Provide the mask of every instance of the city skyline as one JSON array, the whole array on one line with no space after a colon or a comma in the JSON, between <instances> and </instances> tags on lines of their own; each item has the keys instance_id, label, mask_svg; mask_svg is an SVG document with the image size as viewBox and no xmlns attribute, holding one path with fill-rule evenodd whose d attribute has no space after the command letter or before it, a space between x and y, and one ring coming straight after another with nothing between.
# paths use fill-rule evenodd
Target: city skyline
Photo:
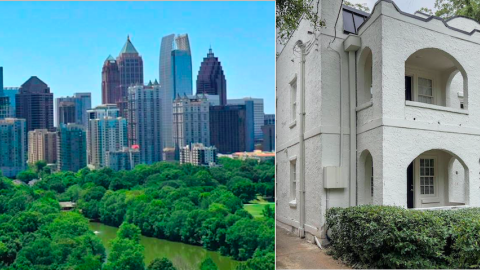
<instances>
[{"instance_id":1,"label":"city skyline","mask_svg":"<svg viewBox=\"0 0 480 270\"><path fill-rule=\"evenodd\" d=\"M140 3L141 8L131 9L128 3L93 3L94 7L80 3L47 3L43 4L1 3L6 15L0 19L0 23L15 21L17 31L3 31L0 35L0 40L16 40L15 43L4 43L0 52L0 62L4 68L4 87L19 86L31 76L37 76L48 84L55 97L70 96L76 92L92 92L92 107L101 104L101 70L104 62L109 54L116 55L120 52L128 34L144 61L144 82L158 79L158 62L161 38L171 33L188 33L191 45L193 82L195 81L201 62L208 52L210 45L222 63L228 83L229 98L257 97L265 99L265 113L273 113L275 104L274 97L274 61L275 57L274 40L274 25L263 22L275 19L271 7L275 3L224 3L220 5L207 3ZM18 18L20 8L31 20L25 21ZM67 25L76 33L70 33L66 26L58 25L58 20L68 21ZM99 13L102 8L116 10L115 14ZM25 29L29 29L27 37L19 35ZM228 23L221 20L226 16L230 17ZM244 12L254 15L248 17L242 16ZM194 82L192 91L196 93L196 86ZM39 15L34 12L42 13L41 22ZM96 29L91 25L101 25ZM142 17L135 17L141 12Z\"/></svg>"}]
</instances>

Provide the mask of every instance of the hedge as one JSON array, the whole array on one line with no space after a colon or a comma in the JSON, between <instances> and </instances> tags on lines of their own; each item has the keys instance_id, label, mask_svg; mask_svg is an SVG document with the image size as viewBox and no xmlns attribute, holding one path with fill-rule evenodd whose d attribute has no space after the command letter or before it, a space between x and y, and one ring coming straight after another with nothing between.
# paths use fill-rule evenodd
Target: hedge
<instances>
[{"instance_id":1,"label":"hedge","mask_svg":"<svg viewBox=\"0 0 480 270\"><path fill-rule=\"evenodd\" d=\"M480 208L471 208L458 210L424 211L408 210L400 207L364 205L346 208L332 208L327 211L326 218L328 233L331 243L330 253L335 257L359 268L480 268Z\"/></svg>"}]
</instances>

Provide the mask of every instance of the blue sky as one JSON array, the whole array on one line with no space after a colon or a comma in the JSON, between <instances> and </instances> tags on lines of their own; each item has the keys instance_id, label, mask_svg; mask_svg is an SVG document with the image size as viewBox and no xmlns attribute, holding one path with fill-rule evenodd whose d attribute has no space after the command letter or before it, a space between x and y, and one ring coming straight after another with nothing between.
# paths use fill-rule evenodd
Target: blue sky
<instances>
[{"instance_id":1,"label":"blue sky","mask_svg":"<svg viewBox=\"0 0 480 270\"><path fill-rule=\"evenodd\" d=\"M275 2L0 2L0 66L4 66L4 86L19 86L31 76L37 76L48 84L55 97L70 95L76 92L92 92L92 102L94 106L101 103L101 71L103 63L109 54L116 57L125 43L127 35L130 35L132 42L144 59L144 80L158 79L158 63L161 38L166 35L188 33L192 49L193 77L195 82L201 60L205 57L211 44L214 54L221 60L227 81L227 97L234 98L249 96L264 98L266 114L275 112Z\"/></svg>"}]
</instances>

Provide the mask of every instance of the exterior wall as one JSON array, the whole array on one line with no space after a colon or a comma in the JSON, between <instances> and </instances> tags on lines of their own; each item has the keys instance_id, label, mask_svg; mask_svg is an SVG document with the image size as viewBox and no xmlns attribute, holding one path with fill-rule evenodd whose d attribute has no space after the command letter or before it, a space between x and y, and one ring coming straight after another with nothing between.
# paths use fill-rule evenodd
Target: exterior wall
<instances>
[{"instance_id":1,"label":"exterior wall","mask_svg":"<svg viewBox=\"0 0 480 270\"><path fill-rule=\"evenodd\" d=\"M106 162L106 166L110 168L115 171L124 170L132 170L136 165L140 163L140 152L135 149L124 148L123 150L119 151L113 151L107 152L105 158Z\"/></svg>"},{"instance_id":2,"label":"exterior wall","mask_svg":"<svg viewBox=\"0 0 480 270\"><path fill-rule=\"evenodd\" d=\"M113 57L109 56L105 61L102 70L102 104L116 104L122 100L122 95L120 85L120 75L118 66L117 62Z\"/></svg>"},{"instance_id":3,"label":"exterior wall","mask_svg":"<svg viewBox=\"0 0 480 270\"><path fill-rule=\"evenodd\" d=\"M16 116L16 93L17 95L19 91L19 87L5 87L3 88L4 94L5 96L9 98L9 114L8 114L10 118L15 118Z\"/></svg>"},{"instance_id":4,"label":"exterior wall","mask_svg":"<svg viewBox=\"0 0 480 270\"><path fill-rule=\"evenodd\" d=\"M15 177L20 172L26 169L27 165L27 142L26 121L23 119L7 118L0 121L0 169L3 175L7 177Z\"/></svg>"},{"instance_id":5,"label":"exterior wall","mask_svg":"<svg viewBox=\"0 0 480 270\"><path fill-rule=\"evenodd\" d=\"M261 128L264 124L265 120L264 107L264 103L263 99L259 98L244 98L240 99L228 99L227 102L228 104L237 105L243 105L247 104L248 100L253 102L254 133L254 137L255 141L257 141L263 139L263 134Z\"/></svg>"},{"instance_id":6,"label":"exterior wall","mask_svg":"<svg viewBox=\"0 0 480 270\"><path fill-rule=\"evenodd\" d=\"M277 133L276 166L277 221L282 225L302 234L304 229L307 237L313 235L323 236L325 209L337 206L343 207L366 203L407 207L407 166L423 153L436 155L441 165L438 176L441 197L438 203L421 204L417 207L428 207L464 203L471 206L480 206L480 198L474 193L479 184L480 166L478 162L478 146L480 142L480 93L474 90L480 85L480 71L477 67L480 56L472 52L480 50L480 32L470 34L447 28L443 22L437 19L416 19L401 13L391 1L378 1L368 20L360 27L358 35L361 40L361 48L355 53L356 67L355 82L356 98L361 102L350 105L349 86L349 53L345 52L342 15L338 22L336 37L333 28L337 14L331 10L338 10L341 1L322 1L319 9L327 24L316 36L307 34L311 29L308 22L303 21L283 49L277 59L277 72L276 129ZM405 62L413 53L426 48L434 48L445 52L460 69L460 73L454 76L449 89L447 74L438 73L440 87L447 88L449 92L441 93L439 104L430 106L405 101ZM342 179L346 184L344 189L324 189L323 169L329 166L341 167ZM372 96L369 101L369 92L358 78L365 74L364 52L367 47L372 53ZM350 107L355 108L356 124L356 164L350 164ZM315 43L306 55L303 75L300 48L294 45L300 40L303 44ZM300 108L303 77L305 92L305 130L301 132L301 116ZM301 199L303 151L305 168L304 174L305 214L302 225L302 204ZM292 196L290 164L296 161L296 194ZM368 162L373 162L373 198L367 198L370 191L370 179L365 179L372 167ZM455 25L468 28L473 26L463 21L455 21ZM356 178L349 174L352 166L356 166ZM296 111L292 113L292 99L297 101ZM296 97L291 97L292 89L296 82ZM464 102L464 109L460 109L460 102ZM300 148L304 137L304 150ZM371 160L366 160L369 152Z\"/></svg>"},{"instance_id":7,"label":"exterior wall","mask_svg":"<svg viewBox=\"0 0 480 270\"><path fill-rule=\"evenodd\" d=\"M253 121L247 122L248 113L245 105L227 105L225 106L210 106L209 110L210 134L210 144L218 149L218 152L224 154L247 151L247 149L253 149L253 140L250 140L250 145L248 145L247 133L250 129L253 133ZM251 125L247 126L249 122Z\"/></svg>"}]
</instances>

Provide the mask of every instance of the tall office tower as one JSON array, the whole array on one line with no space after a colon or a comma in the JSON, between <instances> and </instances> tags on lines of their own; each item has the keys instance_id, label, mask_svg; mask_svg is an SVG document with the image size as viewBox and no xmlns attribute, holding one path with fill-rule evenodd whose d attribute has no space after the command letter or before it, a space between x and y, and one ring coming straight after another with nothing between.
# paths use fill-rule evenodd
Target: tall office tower
<instances>
[{"instance_id":1,"label":"tall office tower","mask_svg":"<svg viewBox=\"0 0 480 270\"><path fill-rule=\"evenodd\" d=\"M85 128L86 128L88 124L88 120L87 111L91 109L91 93L89 92L83 92L79 93L74 93L76 108L76 123L81 125Z\"/></svg>"},{"instance_id":2,"label":"tall office tower","mask_svg":"<svg viewBox=\"0 0 480 270\"><path fill-rule=\"evenodd\" d=\"M151 81L147 86L133 86L129 88L127 117L128 129L128 141L130 146L138 145L140 153L140 162L142 163L151 164L162 160L162 153L163 149L162 145L161 130L162 117L161 113L162 105L162 95L161 88L156 80L152 85Z\"/></svg>"},{"instance_id":3,"label":"tall office tower","mask_svg":"<svg viewBox=\"0 0 480 270\"><path fill-rule=\"evenodd\" d=\"M244 105L210 106L209 110L210 120L210 144L218 149L218 153L227 154L235 152L254 151L253 131L254 127L253 120L253 104L250 104Z\"/></svg>"},{"instance_id":4,"label":"tall office tower","mask_svg":"<svg viewBox=\"0 0 480 270\"><path fill-rule=\"evenodd\" d=\"M104 104L87 111L89 121L87 131L87 157L89 166L97 169L105 166L105 156L107 152L120 150L127 146L127 122L125 118L119 117L120 113L118 107L114 104Z\"/></svg>"},{"instance_id":5,"label":"tall office tower","mask_svg":"<svg viewBox=\"0 0 480 270\"><path fill-rule=\"evenodd\" d=\"M119 71L120 79L120 89L122 101L117 102L121 117L125 117L125 110L127 106L128 87L138 84L143 85L144 81L143 66L143 60L131 42L129 36L128 36L125 44L117 58L117 63Z\"/></svg>"},{"instance_id":6,"label":"tall office tower","mask_svg":"<svg viewBox=\"0 0 480 270\"><path fill-rule=\"evenodd\" d=\"M120 73L117 62L110 54L105 61L102 70L102 104L115 104L122 101L122 95L120 85Z\"/></svg>"},{"instance_id":7,"label":"tall office tower","mask_svg":"<svg viewBox=\"0 0 480 270\"><path fill-rule=\"evenodd\" d=\"M196 95L194 96L177 96L173 103L173 132L175 148L179 149L187 145L194 143L201 143L206 146L210 145L209 109L209 103L207 98L203 95Z\"/></svg>"},{"instance_id":8,"label":"tall office tower","mask_svg":"<svg viewBox=\"0 0 480 270\"><path fill-rule=\"evenodd\" d=\"M261 129L262 129L263 135L262 150L265 151L274 151L275 149L275 114L265 114L264 124Z\"/></svg>"},{"instance_id":9,"label":"tall office tower","mask_svg":"<svg viewBox=\"0 0 480 270\"><path fill-rule=\"evenodd\" d=\"M217 149L213 146L207 147L200 143L197 143L189 145L180 148L180 164L191 164L197 166L208 166L213 165L217 163Z\"/></svg>"},{"instance_id":10,"label":"tall office tower","mask_svg":"<svg viewBox=\"0 0 480 270\"><path fill-rule=\"evenodd\" d=\"M76 172L81 169L87 166L87 154L86 135L85 128L81 125L70 123L65 125L63 124L59 125L58 129L57 142L57 167L59 171L71 171Z\"/></svg>"},{"instance_id":11,"label":"tall office tower","mask_svg":"<svg viewBox=\"0 0 480 270\"><path fill-rule=\"evenodd\" d=\"M15 118L16 116L16 94L18 94L20 88L18 87L3 87L3 90L4 96L8 97L9 101L9 105L8 116L10 118Z\"/></svg>"},{"instance_id":12,"label":"tall office tower","mask_svg":"<svg viewBox=\"0 0 480 270\"><path fill-rule=\"evenodd\" d=\"M244 97L246 98L238 99L228 99L227 103L233 105L244 105L249 101L253 102L254 132L254 137L255 141L259 141L263 139L263 134L261 128L264 124L265 117L264 116L264 101L262 98L258 98Z\"/></svg>"},{"instance_id":13,"label":"tall office tower","mask_svg":"<svg viewBox=\"0 0 480 270\"><path fill-rule=\"evenodd\" d=\"M48 164L55 163L57 162L57 132L50 132L46 129L36 129L38 130L28 131L28 163L33 164L38 161L44 161Z\"/></svg>"},{"instance_id":14,"label":"tall office tower","mask_svg":"<svg viewBox=\"0 0 480 270\"><path fill-rule=\"evenodd\" d=\"M176 36L174 45L176 45L173 49L171 53L171 61L172 79L173 99L178 95L192 95L192 89L193 85L192 78L192 62L189 39L187 34Z\"/></svg>"},{"instance_id":15,"label":"tall office tower","mask_svg":"<svg viewBox=\"0 0 480 270\"><path fill-rule=\"evenodd\" d=\"M203 93L213 95L219 95L220 99L220 105L227 105L227 88L225 76L222 68L221 63L214 55L211 48L210 48L206 58L204 58L201 64L196 83L196 90L198 95Z\"/></svg>"},{"instance_id":16,"label":"tall office tower","mask_svg":"<svg viewBox=\"0 0 480 270\"><path fill-rule=\"evenodd\" d=\"M53 93L50 93L50 88L36 76L33 76L21 86L18 94L16 94L16 117L26 119L27 131L30 131L36 129L47 129L50 131L54 131L53 114Z\"/></svg>"},{"instance_id":17,"label":"tall office tower","mask_svg":"<svg viewBox=\"0 0 480 270\"><path fill-rule=\"evenodd\" d=\"M174 146L173 139L173 128L172 124L173 112L172 102L176 98L177 94L184 95L192 95L192 65L189 39L187 34L176 36L173 34L162 37L159 62L159 76L163 94L162 119L162 130L163 148L171 148Z\"/></svg>"},{"instance_id":18,"label":"tall office tower","mask_svg":"<svg viewBox=\"0 0 480 270\"><path fill-rule=\"evenodd\" d=\"M27 134L26 129L26 119L7 118L0 120L0 170L5 177L15 177L20 172L26 169L27 163L27 153L26 138Z\"/></svg>"},{"instance_id":19,"label":"tall office tower","mask_svg":"<svg viewBox=\"0 0 480 270\"><path fill-rule=\"evenodd\" d=\"M3 96L3 90L4 86L3 81L3 67L0 67L0 96Z\"/></svg>"},{"instance_id":20,"label":"tall office tower","mask_svg":"<svg viewBox=\"0 0 480 270\"><path fill-rule=\"evenodd\" d=\"M124 147L122 150L115 151L111 151L106 153L106 166L110 168L115 171L124 170L129 170L133 169L136 165L140 163L140 153L139 149L135 147L133 148Z\"/></svg>"},{"instance_id":21,"label":"tall office tower","mask_svg":"<svg viewBox=\"0 0 480 270\"><path fill-rule=\"evenodd\" d=\"M59 128L60 124L75 123L86 127L88 123L87 110L91 109L91 93L75 93L74 96L61 97L56 99L56 108L57 112L56 117L56 123Z\"/></svg>"},{"instance_id":22,"label":"tall office tower","mask_svg":"<svg viewBox=\"0 0 480 270\"><path fill-rule=\"evenodd\" d=\"M75 103L70 101L61 101L57 103L57 127L58 127L63 124L74 123L75 123L76 117L76 112Z\"/></svg>"}]
</instances>

